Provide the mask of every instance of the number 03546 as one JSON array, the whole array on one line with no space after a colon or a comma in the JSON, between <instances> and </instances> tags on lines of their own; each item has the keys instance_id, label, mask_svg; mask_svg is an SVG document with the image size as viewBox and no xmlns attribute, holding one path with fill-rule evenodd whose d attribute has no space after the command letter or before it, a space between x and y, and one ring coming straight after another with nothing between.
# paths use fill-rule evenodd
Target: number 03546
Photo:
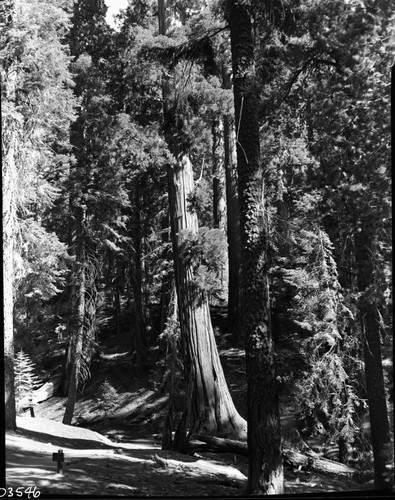
<instances>
[{"instance_id":1,"label":"number 03546","mask_svg":"<svg viewBox=\"0 0 395 500\"><path fill-rule=\"evenodd\" d=\"M37 498L40 496L40 492L36 486L30 486L28 487L20 487L14 488L10 487L6 488L0 488L0 498L5 498L22 497L30 499L31 498Z\"/></svg>"}]
</instances>

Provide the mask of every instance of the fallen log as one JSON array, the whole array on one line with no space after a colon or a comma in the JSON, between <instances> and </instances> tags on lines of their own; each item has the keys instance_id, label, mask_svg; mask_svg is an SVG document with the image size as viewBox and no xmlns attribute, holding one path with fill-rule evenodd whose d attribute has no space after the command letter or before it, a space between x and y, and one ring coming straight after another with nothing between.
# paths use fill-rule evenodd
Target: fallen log
<instances>
[{"instance_id":1,"label":"fallen log","mask_svg":"<svg viewBox=\"0 0 395 500\"><path fill-rule=\"evenodd\" d=\"M295 451L286 449L284 452L284 463L293 467L297 467L314 470L322 473L344 475L352 475L356 473L356 470L338 462L320 457L319 455L312 451L307 451L303 454ZM219 452L223 452L236 453L248 456L248 446L246 442L196 434L192 436L202 442L206 443Z\"/></svg>"},{"instance_id":2,"label":"fallen log","mask_svg":"<svg viewBox=\"0 0 395 500\"><path fill-rule=\"evenodd\" d=\"M246 486L247 477L242 472L236 468L228 465L223 465L210 462L209 461L200 459L191 461L178 460L162 457L157 454L155 454L152 458L160 465L165 468L180 472L184 472L193 474L206 475L205 481L211 477L215 482L229 486L240 488L242 488Z\"/></svg>"},{"instance_id":3,"label":"fallen log","mask_svg":"<svg viewBox=\"0 0 395 500\"><path fill-rule=\"evenodd\" d=\"M193 437L200 441L205 443L209 445L218 451L229 453L236 453L248 456L248 447L247 442L235 440L197 434L194 434Z\"/></svg>"},{"instance_id":4,"label":"fallen log","mask_svg":"<svg viewBox=\"0 0 395 500\"><path fill-rule=\"evenodd\" d=\"M292 450L284 450L284 461L290 465L294 466L303 467L307 469L312 469L326 474L349 475L355 475L356 470L344 464L328 459L317 457L317 453L307 451L305 455Z\"/></svg>"}]
</instances>

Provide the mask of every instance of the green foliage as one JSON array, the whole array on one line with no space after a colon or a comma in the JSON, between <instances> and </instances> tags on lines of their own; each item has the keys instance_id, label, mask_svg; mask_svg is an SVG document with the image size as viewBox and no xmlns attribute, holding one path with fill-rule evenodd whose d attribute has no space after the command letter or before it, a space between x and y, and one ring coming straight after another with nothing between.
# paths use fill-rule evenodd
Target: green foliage
<instances>
[{"instance_id":1,"label":"green foliage","mask_svg":"<svg viewBox=\"0 0 395 500\"><path fill-rule=\"evenodd\" d=\"M36 369L34 364L31 360L29 356L20 349L15 356L15 362L14 366L15 372L15 387L16 407L17 413L21 413L28 407L33 405L33 392L40 384L40 379L35 373Z\"/></svg>"},{"instance_id":2,"label":"green foliage","mask_svg":"<svg viewBox=\"0 0 395 500\"><path fill-rule=\"evenodd\" d=\"M33 319L40 315L40 308L45 308L45 302L57 296L64 286L68 260L65 246L60 240L53 226L52 214L62 192L62 184L71 160L69 138L70 124L75 117L74 110L77 103L72 94L73 81L69 68L70 59L64 38L69 28L69 20L66 2L28 0L19 4L13 15L13 24L6 37L2 38L0 53L2 63L1 70L3 149L13 144L15 168L13 175L14 188L13 199L15 204L14 239L14 314L16 321L17 334L29 329L34 331L39 324Z\"/></svg>"},{"instance_id":3,"label":"green foliage","mask_svg":"<svg viewBox=\"0 0 395 500\"><path fill-rule=\"evenodd\" d=\"M173 297L169 309L173 308L173 313L168 315L165 327L159 337L160 343L163 345L164 355L158 362L158 366L160 375L160 386L162 390L170 393L172 398L174 398L180 388L183 378L184 368L181 355L181 334L179 322L177 318L177 306Z\"/></svg>"},{"instance_id":4,"label":"green foliage","mask_svg":"<svg viewBox=\"0 0 395 500\"><path fill-rule=\"evenodd\" d=\"M223 284L223 276L225 271L226 261L226 239L223 231L219 229L209 229L202 226L197 234L188 232L183 232L180 248L181 258L186 265L190 266L193 270L193 285L196 296L203 292L213 299L218 299L221 293Z\"/></svg>"},{"instance_id":5,"label":"green foliage","mask_svg":"<svg viewBox=\"0 0 395 500\"><path fill-rule=\"evenodd\" d=\"M366 407L360 384L361 362L357 360L360 354L355 352L354 339L350 326L354 323L354 315L346 305L341 292L336 263L333 257L333 245L324 231L313 227L309 230L300 228L300 218L295 218L289 238L288 257L277 260L281 266L272 269L274 297L277 311L284 302L288 319L294 318L290 325L299 325L303 327L303 335L290 330L286 339L278 339L288 346L289 351L282 349L280 342L279 360L283 366L286 362L281 358L289 356L293 360L282 375L282 382L289 381L295 384L296 401L299 409L298 426L303 437L319 433L324 435L328 440L341 438L351 444L360 433L361 418ZM294 348L301 357L300 362L295 366Z\"/></svg>"},{"instance_id":6,"label":"green foliage","mask_svg":"<svg viewBox=\"0 0 395 500\"><path fill-rule=\"evenodd\" d=\"M45 301L60 293L64 285L67 268L67 262L69 259L66 252L66 245L60 242L54 233L47 232L37 221L32 218L21 219L19 225L20 230L18 247L20 250L15 257L15 280L14 284L18 292L18 297L22 303L24 299L41 301Z\"/></svg>"},{"instance_id":7,"label":"green foliage","mask_svg":"<svg viewBox=\"0 0 395 500\"><path fill-rule=\"evenodd\" d=\"M118 393L111 383L106 378L103 383L98 387L96 395L97 407L104 411L105 415L115 407L117 403Z\"/></svg>"},{"instance_id":8,"label":"green foliage","mask_svg":"<svg viewBox=\"0 0 395 500\"><path fill-rule=\"evenodd\" d=\"M73 56L78 56L85 52L93 58L95 64L99 63L101 58L108 58L111 53L111 31L105 20L105 16L107 11L107 7L104 0L78 0L74 2L74 10L72 20L72 28L69 34L71 52Z\"/></svg>"}]
</instances>

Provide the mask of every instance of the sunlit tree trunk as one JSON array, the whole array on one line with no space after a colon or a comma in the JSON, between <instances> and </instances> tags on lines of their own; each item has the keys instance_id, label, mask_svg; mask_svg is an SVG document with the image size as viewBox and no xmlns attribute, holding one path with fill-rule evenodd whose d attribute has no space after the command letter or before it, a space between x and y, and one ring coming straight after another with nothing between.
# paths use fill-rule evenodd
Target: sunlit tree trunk
<instances>
[{"instance_id":1,"label":"sunlit tree trunk","mask_svg":"<svg viewBox=\"0 0 395 500\"><path fill-rule=\"evenodd\" d=\"M14 230L16 211L16 152L18 136L18 121L12 116L12 112L16 114L13 104L15 100L15 90L17 71L13 65L7 68L5 64L1 66L2 96L7 104L7 108L2 109L1 117L2 133L2 212L3 264L3 308L4 364L5 414L5 430L16 430L16 416L14 370L13 291L14 271L13 261L14 257ZM4 30L3 37L6 30L13 27L14 2L10 0L7 4L3 5L0 14L1 29Z\"/></svg>"},{"instance_id":2,"label":"sunlit tree trunk","mask_svg":"<svg viewBox=\"0 0 395 500\"><path fill-rule=\"evenodd\" d=\"M212 148L213 166L213 222L215 228L225 229L226 223L225 185L224 162L223 135L223 126L220 118L214 118L212 125L212 134L213 144Z\"/></svg>"},{"instance_id":3,"label":"sunlit tree trunk","mask_svg":"<svg viewBox=\"0 0 395 500\"><path fill-rule=\"evenodd\" d=\"M212 327L207 296L204 292L196 290L193 284L193 268L182 257L180 249L188 233L197 233L198 227L197 214L189 207L188 199L194 192L194 183L192 167L188 152L188 148L183 133L183 118L170 109L170 88L168 79L164 76L163 85L164 113L164 124L169 148L175 159L174 165L168 165L168 184L171 230L178 306L184 362L185 375L187 383L186 406L181 424L177 433L176 446L182 448L186 445L190 433L195 431L227 437L243 439L246 435L246 423L235 408L229 392L220 361ZM159 24L162 34L166 34L165 11L165 0L159 0Z\"/></svg>"},{"instance_id":4,"label":"sunlit tree trunk","mask_svg":"<svg viewBox=\"0 0 395 500\"><path fill-rule=\"evenodd\" d=\"M114 296L114 304L116 328L117 334L121 334L121 300L123 288L124 268L124 264L122 259L114 257L115 269L115 273Z\"/></svg>"},{"instance_id":5,"label":"sunlit tree trunk","mask_svg":"<svg viewBox=\"0 0 395 500\"><path fill-rule=\"evenodd\" d=\"M161 293L160 306L160 332L163 332L168 318L169 308L171 297L173 293L174 287L174 276L167 274L162 279ZM161 225L162 231L162 244L168 244L170 241L169 220L169 214L167 213L162 219Z\"/></svg>"},{"instance_id":6,"label":"sunlit tree trunk","mask_svg":"<svg viewBox=\"0 0 395 500\"><path fill-rule=\"evenodd\" d=\"M81 359L83 348L83 343L85 332L85 314L86 272L86 253L83 234L83 228L85 217L84 207L79 207L76 211L76 264L77 272L75 273L76 291L76 298L75 296L77 314L75 328L71 334L69 351L71 362L70 377L68 385L68 394L65 413L62 422L69 425L72 421L77 395L81 364Z\"/></svg>"},{"instance_id":7,"label":"sunlit tree trunk","mask_svg":"<svg viewBox=\"0 0 395 500\"><path fill-rule=\"evenodd\" d=\"M15 392L14 381L14 344L13 321L13 284L14 274L13 270L14 240L15 200L15 183L16 177L15 154L15 147L16 135L15 131L16 123L11 119L8 120L4 118L2 121L2 158L3 162L2 169L2 206L3 228L3 296L4 362L5 404L5 428L15 430L16 424Z\"/></svg>"},{"instance_id":8,"label":"sunlit tree trunk","mask_svg":"<svg viewBox=\"0 0 395 500\"><path fill-rule=\"evenodd\" d=\"M265 215L263 181L263 172L260 162L258 108L255 80L254 51L251 22L248 2L229 0L227 6L227 14L230 27L234 89L238 176L241 224L242 262L242 295L243 329L245 334L248 393L248 432L249 466L248 489L250 494L281 494L284 490L281 435L271 325L268 281L267 234Z\"/></svg>"}]
</instances>

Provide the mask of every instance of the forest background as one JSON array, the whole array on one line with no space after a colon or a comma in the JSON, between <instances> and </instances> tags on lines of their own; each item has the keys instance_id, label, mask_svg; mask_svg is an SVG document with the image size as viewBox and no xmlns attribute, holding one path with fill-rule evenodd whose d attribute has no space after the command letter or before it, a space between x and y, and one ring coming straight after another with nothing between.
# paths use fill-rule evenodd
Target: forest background
<instances>
[{"instance_id":1,"label":"forest background","mask_svg":"<svg viewBox=\"0 0 395 500\"><path fill-rule=\"evenodd\" d=\"M49 351L65 348L60 392L68 398L63 422L71 424L79 389L89 383L91 362L100 354L101 335L108 329L131 336L134 374L141 375L153 359L157 363L162 390L169 393L169 405L163 425L163 446L186 450L193 432L235 439L247 439L247 425L234 406L221 368L210 318L210 311L226 308L229 343L246 346L248 394L248 442L250 450L250 492L282 492L281 446L278 397L293 392L301 437L317 433L338 444L340 461L373 459L376 487L387 487L393 468L389 410L393 400L392 369L391 200L390 151L390 88L394 43L394 17L391 0L312 1L170 1L134 0L120 15L117 31L106 23L106 4L100 0L8 0L1 3L1 30L3 198L3 248L6 418L7 428L15 428L15 353L22 348L44 373ZM371 435L366 439L362 423L369 414ZM270 476L263 481L258 471L263 468ZM184 405L176 396L180 390L186 396Z\"/></svg>"}]
</instances>

